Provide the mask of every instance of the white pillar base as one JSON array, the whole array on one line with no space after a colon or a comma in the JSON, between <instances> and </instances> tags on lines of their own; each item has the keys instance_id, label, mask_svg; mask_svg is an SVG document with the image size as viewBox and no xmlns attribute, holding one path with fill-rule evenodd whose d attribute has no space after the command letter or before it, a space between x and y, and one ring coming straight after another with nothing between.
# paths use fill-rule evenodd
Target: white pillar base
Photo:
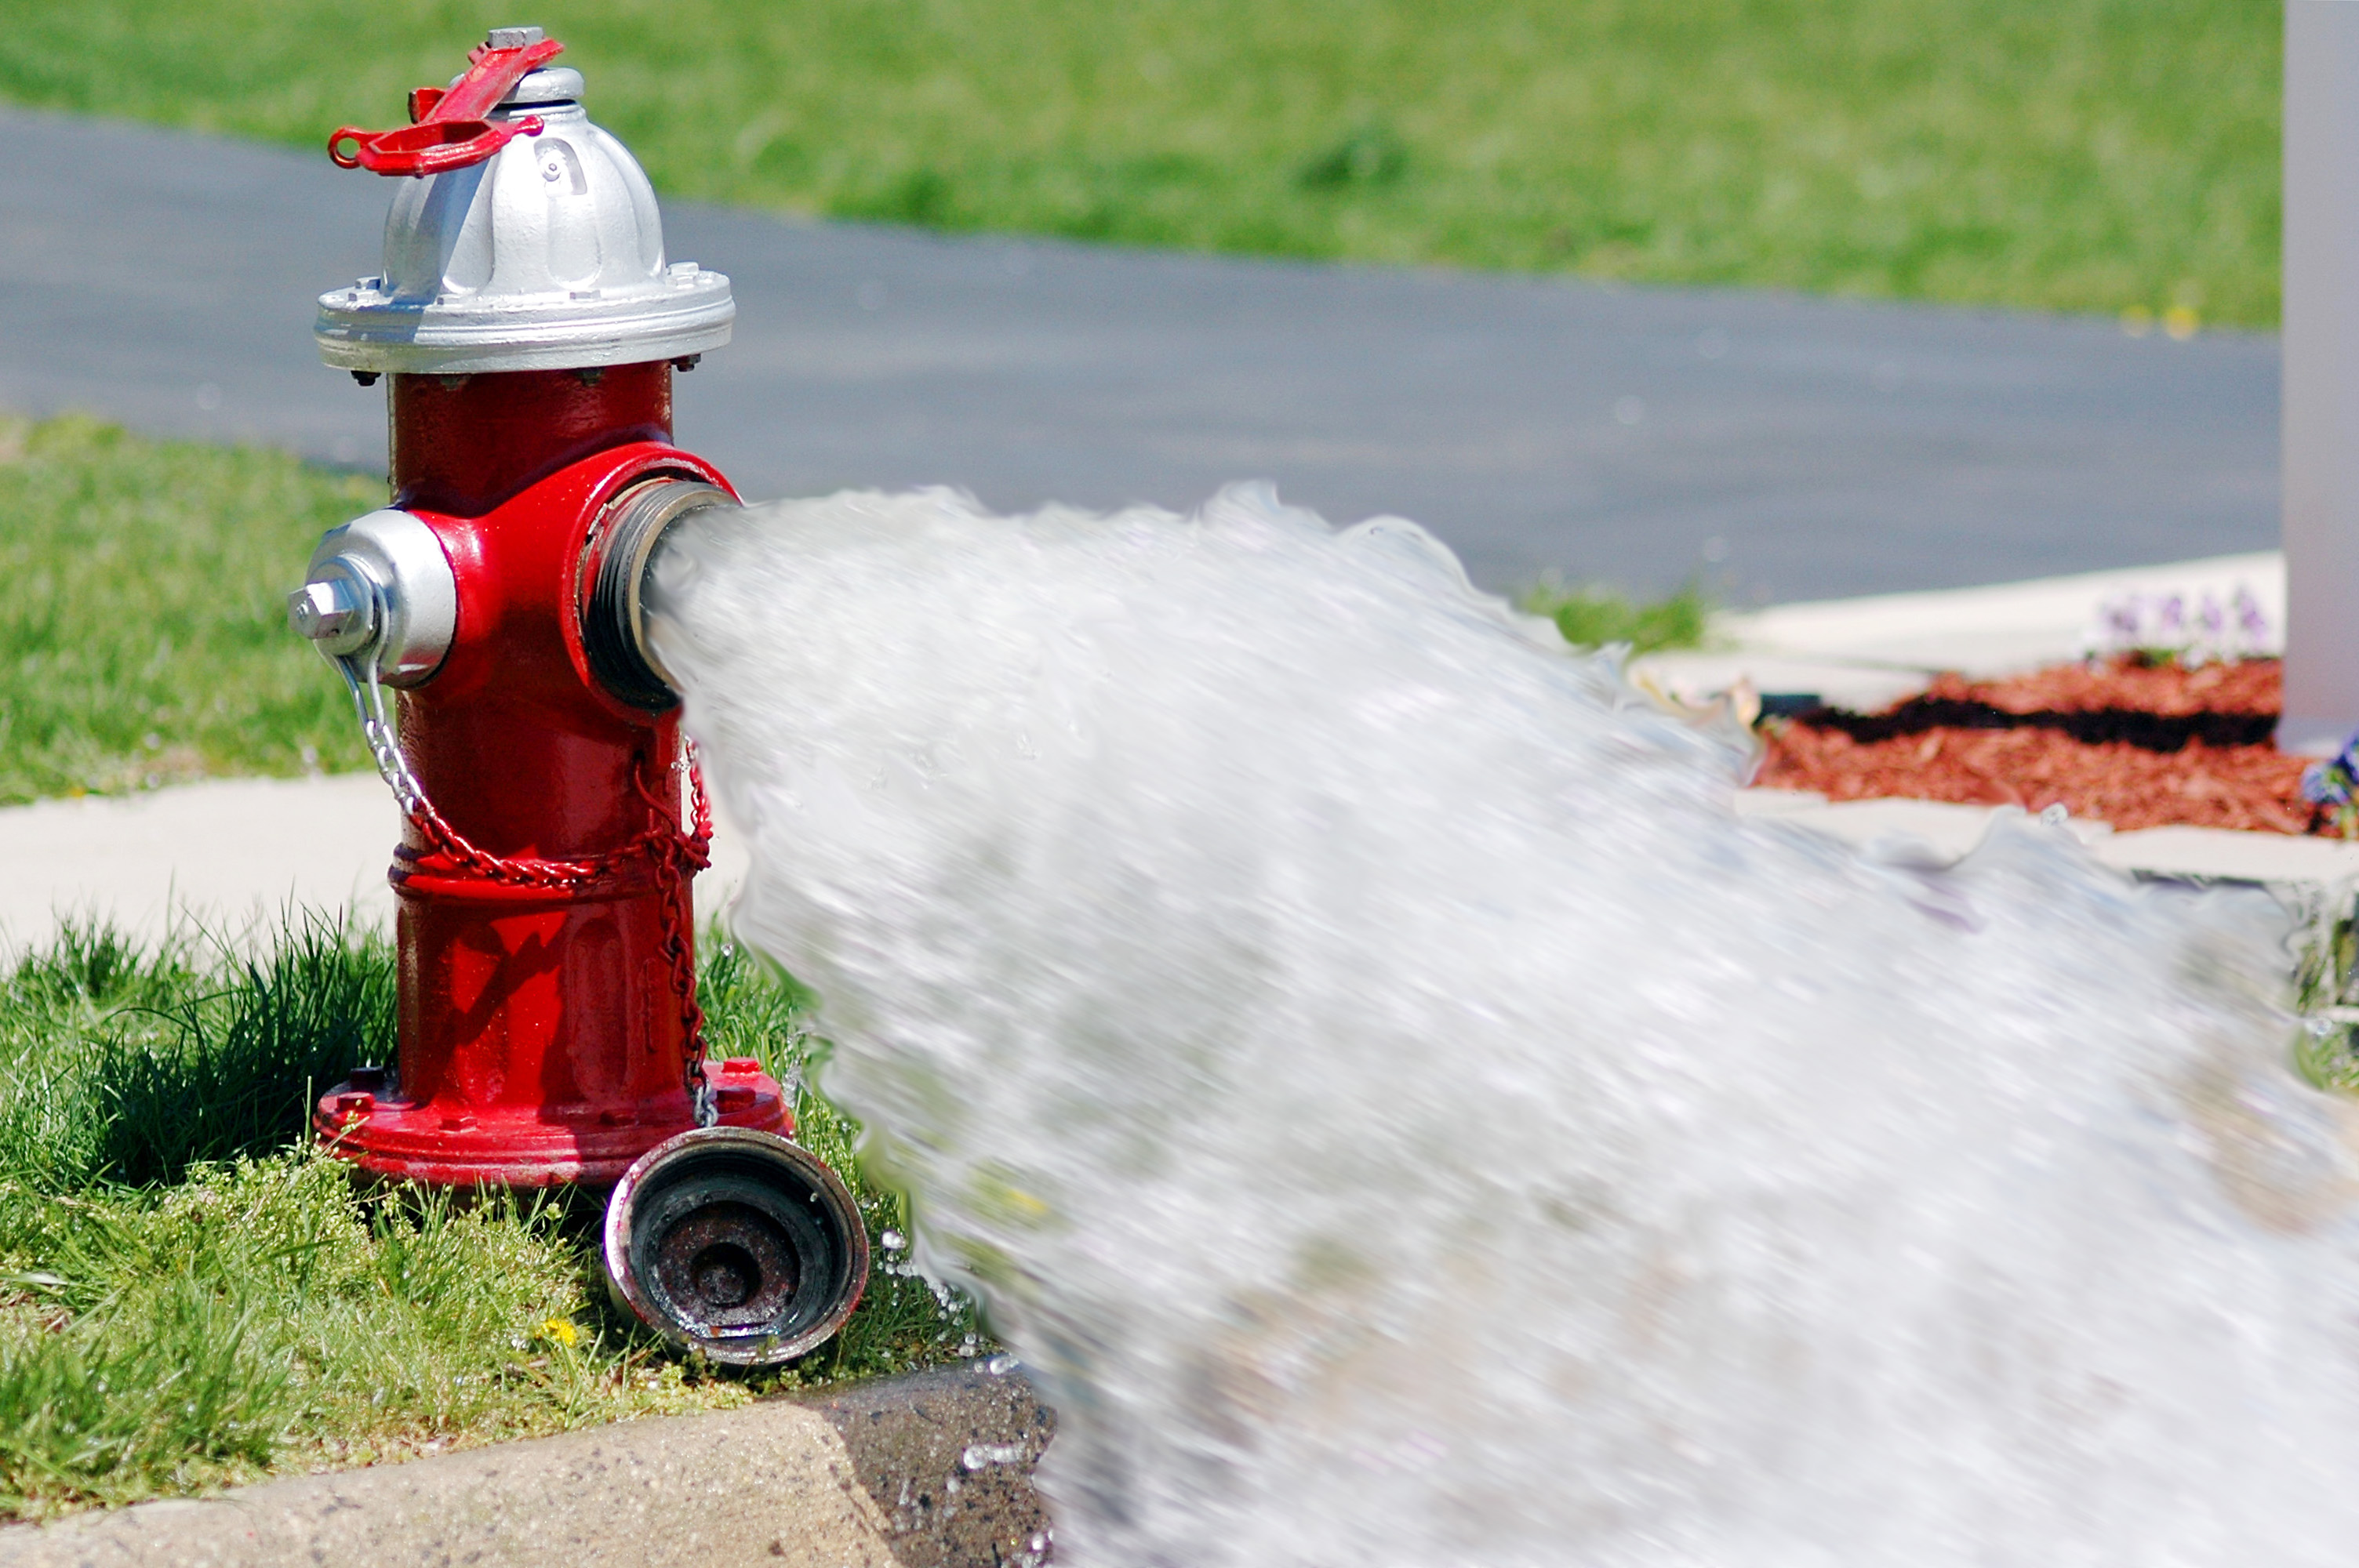
<instances>
[{"instance_id":1,"label":"white pillar base","mask_svg":"<svg viewBox=\"0 0 2359 1568\"><path fill-rule=\"evenodd\" d=\"M2284 115L2283 385L2283 529L2288 584L2285 708L2277 735L2280 748L2298 752L2331 752L2359 728L2359 0L2287 0Z\"/></svg>"}]
</instances>

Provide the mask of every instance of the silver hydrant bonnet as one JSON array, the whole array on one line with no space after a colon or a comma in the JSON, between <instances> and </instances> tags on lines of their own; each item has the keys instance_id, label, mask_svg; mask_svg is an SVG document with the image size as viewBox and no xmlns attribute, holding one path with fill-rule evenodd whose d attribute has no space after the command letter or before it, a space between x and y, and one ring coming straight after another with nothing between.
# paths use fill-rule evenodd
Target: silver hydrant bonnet
<instances>
[{"instance_id":1,"label":"silver hydrant bonnet","mask_svg":"<svg viewBox=\"0 0 2359 1568\"><path fill-rule=\"evenodd\" d=\"M580 103L583 79L571 68L543 68L524 76L492 112L495 122L537 116L541 131L517 136L481 164L406 179L386 218L383 274L321 296L314 335L328 365L361 373L451 373L577 368L691 357L728 342L735 312L728 278L690 262L668 263L656 197L639 164L618 140L590 122ZM495 32L494 43L538 42L540 28L513 28Z\"/></svg>"}]
</instances>

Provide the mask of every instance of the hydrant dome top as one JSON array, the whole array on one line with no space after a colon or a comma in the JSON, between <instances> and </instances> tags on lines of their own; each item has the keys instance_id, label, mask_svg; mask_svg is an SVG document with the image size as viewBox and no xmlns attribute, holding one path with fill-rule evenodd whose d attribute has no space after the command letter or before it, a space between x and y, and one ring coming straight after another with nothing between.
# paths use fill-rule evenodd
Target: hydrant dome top
<instances>
[{"instance_id":1,"label":"hydrant dome top","mask_svg":"<svg viewBox=\"0 0 2359 1568\"><path fill-rule=\"evenodd\" d=\"M500 106L538 106L580 100L583 92L583 78L578 70L564 67L548 67L533 70L519 81L500 101Z\"/></svg>"},{"instance_id":2,"label":"hydrant dome top","mask_svg":"<svg viewBox=\"0 0 2359 1568\"><path fill-rule=\"evenodd\" d=\"M658 206L643 170L621 142L591 122L582 105L582 74L569 68L541 67L522 77L489 114L493 123L538 122L480 162L434 174L400 178L386 223L383 273L321 296L315 335L324 362L337 368L374 373L443 373L582 368L686 357L728 341L735 310L727 276L666 257Z\"/></svg>"}]
</instances>

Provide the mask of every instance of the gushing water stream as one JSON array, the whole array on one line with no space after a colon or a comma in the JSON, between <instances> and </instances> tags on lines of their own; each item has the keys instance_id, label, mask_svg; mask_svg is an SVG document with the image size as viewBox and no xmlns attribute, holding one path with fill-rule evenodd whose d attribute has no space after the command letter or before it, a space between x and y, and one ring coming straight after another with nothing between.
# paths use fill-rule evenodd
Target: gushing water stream
<instances>
[{"instance_id":1,"label":"gushing water stream","mask_svg":"<svg viewBox=\"0 0 2359 1568\"><path fill-rule=\"evenodd\" d=\"M702 515L660 559L653 636L756 864L736 928L818 987L838 1053L825 1077L919 1194L926 1265L981 1281L999 1328L1047 1382L1061 1424L1041 1476L1060 1513L1060 1561L1093 1568L1496 1568L1529 1564L2346 1564L2359 1549L2359 1287L2347 1116L2289 1072L2280 921L2266 900L2146 892L2092 865L2061 830L2018 818L1951 871L1732 816L1742 753L1636 703L1615 671L1471 590L1442 547L1398 522L1340 531L1241 489L1187 519L1156 512L996 519L951 494L853 495Z\"/></svg>"}]
</instances>

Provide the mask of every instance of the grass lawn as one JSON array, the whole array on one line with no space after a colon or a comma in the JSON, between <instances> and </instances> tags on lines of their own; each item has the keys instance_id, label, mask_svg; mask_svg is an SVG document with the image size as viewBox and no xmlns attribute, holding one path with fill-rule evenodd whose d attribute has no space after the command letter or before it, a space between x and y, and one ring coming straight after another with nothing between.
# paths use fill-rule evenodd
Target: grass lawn
<instances>
[{"instance_id":1,"label":"grass lawn","mask_svg":"<svg viewBox=\"0 0 2359 1568\"><path fill-rule=\"evenodd\" d=\"M1253 253L1574 271L1598 277L1738 284L2073 309L2200 312L2209 320L2267 325L2277 313L2279 6L2276 0L547 0L534 10L589 76L592 114L628 140L667 193L842 216ZM337 124L391 124L409 86L446 79L484 29L480 6L387 0L364 14L321 0L0 0L0 98L201 126L317 146Z\"/></svg>"},{"instance_id":2,"label":"grass lawn","mask_svg":"<svg viewBox=\"0 0 2359 1568\"><path fill-rule=\"evenodd\" d=\"M321 470L278 453L139 439L83 419L33 424L0 418L0 804L87 792L114 792L219 773L283 773L366 766L349 698L332 671L287 630L283 606L321 531L383 503L382 481Z\"/></svg>"},{"instance_id":3,"label":"grass lawn","mask_svg":"<svg viewBox=\"0 0 2359 1568\"><path fill-rule=\"evenodd\" d=\"M107 934L78 931L0 978L0 1519L201 1489L272 1473L351 1465L647 1414L740 1404L765 1389L910 1368L989 1349L968 1306L942 1303L880 1247L864 1303L837 1339L782 1373L754 1380L703 1376L607 1307L590 1227L547 1206L357 1197L342 1165L304 1144L305 1108L314 1088L391 1051L393 960L383 944L314 919L247 964L187 944L141 954ZM732 951L709 944L702 977L714 1051L761 1056L785 1081L799 1085L809 1044L798 1023L808 996ZM797 1096L801 1141L854 1178L850 1126L806 1087ZM856 1183L874 1240L908 1222L901 1200Z\"/></svg>"}]
</instances>

